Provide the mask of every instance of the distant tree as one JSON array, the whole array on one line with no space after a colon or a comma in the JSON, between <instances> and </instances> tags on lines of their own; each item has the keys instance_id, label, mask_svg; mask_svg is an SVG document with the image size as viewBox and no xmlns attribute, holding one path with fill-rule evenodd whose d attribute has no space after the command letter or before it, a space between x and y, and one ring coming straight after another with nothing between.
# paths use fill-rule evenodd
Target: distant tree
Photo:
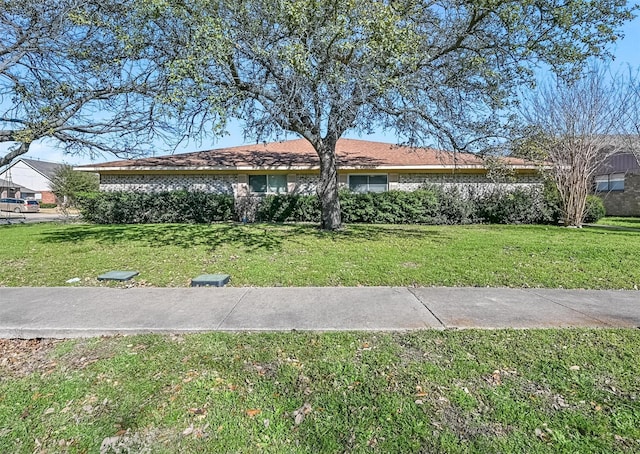
<instances>
[{"instance_id":1,"label":"distant tree","mask_svg":"<svg viewBox=\"0 0 640 454\"><path fill-rule=\"evenodd\" d=\"M71 165L63 165L56 170L51 180L50 188L63 206L63 208L71 207L75 207L77 199L77 195L81 193L94 192L99 191L99 177L97 174L75 171Z\"/></svg>"},{"instance_id":2,"label":"distant tree","mask_svg":"<svg viewBox=\"0 0 640 454\"><path fill-rule=\"evenodd\" d=\"M178 135L175 126L167 123L167 106L157 104L156 95L161 90L160 79L154 77L156 66L142 55L132 55L120 31L104 27L99 18L105 16L117 16L121 10L120 2L113 0L0 0L0 143L5 151L0 157L0 167L28 152L30 145L37 140L48 139L71 154L91 154L106 152L121 155L147 150L154 138Z\"/></svg>"},{"instance_id":3,"label":"distant tree","mask_svg":"<svg viewBox=\"0 0 640 454\"><path fill-rule=\"evenodd\" d=\"M612 74L605 66L591 65L576 79L565 80L560 78L551 79L527 93L523 102L523 116L527 126L525 132L516 142L516 150L521 155L550 165L549 173L559 192L565 225L580 227L584 219L587 197L591 191L595 172L608 157L619 151L637 151L639 138L636 121L639 113L640 99L638 88L640 81L637 74L632 72Z\"/></svg>"},{"instance_id":4,"label":"distant tree","mask_svg":"<svg viewBox=\"0 0 640 454\"><path fill-rule=\"evenodd\" d=\"M455 0L197 0L182 2L148 0L131 2L134 13L117 24L130 31L129 41L162 63L174 84L163 99L191 113L191 128L213 123L223 129L226 119L233 117L244 120L247 135L262 140L284 132L304 137L314 147L320 159L320 183L317 191L322 203L322 227L335 230L341 226L338 192L336 142L348 131L393 130L413 144L435 144L458 150L478 150L499 135L516 88L533 81L533 67L543 63L559 74L572 71L589 57L607 55L606 46L617 38L620 26L632 17L632 8L622 0L521 0L515 1Z\"/></svg>"}]
</instances>

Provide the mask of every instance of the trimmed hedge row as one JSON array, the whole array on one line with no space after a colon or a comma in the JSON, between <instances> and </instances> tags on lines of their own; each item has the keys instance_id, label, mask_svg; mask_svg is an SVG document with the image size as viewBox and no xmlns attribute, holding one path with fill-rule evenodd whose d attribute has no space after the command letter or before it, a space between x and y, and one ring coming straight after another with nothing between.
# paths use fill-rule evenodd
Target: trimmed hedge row
<instances>
[{"instance_id":1,"label":"trimmed hedge row","mask_svg":"<svg viewBox=\"0 0 640 454\"><path fill-rule=\"evenodd\" d=\"M436 224L460 224L483 223L516 224L557 224L561 217L557 196L552 190L536 188L506 190L464 195L455 188L445 188L434 186L410 192L402 191L391 191L380 193L354 193L347 191L340 191L340 199L343 221L347 223ZM236 201L232 196L199 192L174 191L158 193L110 192L85 194L79 197L80 210L84 218L91 222L103 224L144 223L207 223L233 220L251 222L320 222L320 204L317 196L289 194L242 198ZM588 201L585 222L594 222L605 214L600 198L590 196Z\"/></svg>"},{"instance_id":2,"label":"trimmed hedge row","mask_svg":"<svg viewBox=\"0 0 640 454\"><path fill-rule=\"evenodd\" d=\"M380 193L354 193L347 191L340 191L340 201L343 221L347 223L435 224L468 224L477 223L530 224L557 223L561 216L556 204L547 200L544 190L535 188L504 191L496 191L480 194L463 194L456 188L444 188L435 186L410 192L404 191L391 191ZM267 196L262 200L255 217L256 221L279 222L298 222L303 221L320 222L320 207L318 199L314 196L286 195L284 196Z\"/></svg>"},{"instance_id":3,"label":"trimmed hedge row","mask_svg":"<svg viewBox=\"0 0 640 454\"><path fill-rule=\"evenodd\" d=\"M100 224L171 223L207 223L231 220L234 215L234 201L232 196L201 192L173 191L156 193L128 192L105 192L82 194L77 198L81 214L85 220Z\"/></svg>"}]
</instances>

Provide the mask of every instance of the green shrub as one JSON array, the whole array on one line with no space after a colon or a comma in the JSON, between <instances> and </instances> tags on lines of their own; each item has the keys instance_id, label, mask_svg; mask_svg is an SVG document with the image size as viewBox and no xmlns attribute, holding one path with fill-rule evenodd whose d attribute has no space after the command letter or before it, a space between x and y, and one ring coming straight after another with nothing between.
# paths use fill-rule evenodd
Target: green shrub
<instances>
[{"instance_id":1,"label":"green shrub","mask_svg":"<svg viewBox=\"0 0 640 454\"><path fill-rule=\"evenodd\" d=\"M39 204L40 208L49 209L58 207L57 206L57 204L55 203L41 203Z\"/></svg>"},{"instance_id":2,"label":"green shrub","mask_svg":"<svg viewBox=\"0 0 640 454\"><path fill-rule=\"evenodd\" d=\"M348 223L433 224L466 224L482 222L506 224L521 223L557 223L558 211L553 198L548 196L546 189L535 188L506 190L478 193L468 190L464 193L455 187L430 186L412 192L404 191L391 191L380 193L355 193L342 189L339 194L343 222ZM321 207L318 197L314 195L284 194L261 197L245 197L234 201L232 196L200 192L175 191L159 193L120 192L86 193L79 196L82 217L91 222L106 224L141 223L204 223L233 220L252 222L321 222Z\"/></svg>"},{"instance_id":3,"label":"green shrub","mask_svg":"<svg viewBox=\"0 0 640 454\"><path fill-rule=\"evenodd\" d=\"M340 201L343 221L347 223L384 223L407 224L436 224L443 223L440 211L440 197L436 189L421 189L412 192L402 191L391 191L380 193L353 193L346 190L340 191Z\"/></svg>"},{"instance_id":4,"label":"green shrub","mask_svg":"<svg viewBox=\"0 0 640 454\"><path fill-rule=\"evenodd\" d=\"M205 193L200 191L173 191L157 193L127 192L115 192L85 193L78 196L78 202L82 216L88 221L100 224L173 223L204 223L224 221L232 219L234 212L234 201L231 195Z\"/></svg>"},{"instance_id":5,"label":"green shrub","mask_svg":"<svg viewBox=\"0 0 640 454\"><path fill-rule=\"evenodd\" d=\"M550 180L544 182L543 191L544 204L542 208L543 216L543 223L552 224L556 225L564 220L564 214L560 194L554 182Z\"/></svg>"},{"instance_id":6,"label":"green shrub","mask_svg":"<svg viewBox=\"0 0 640 454\"><path fill-rule=\"evenodd\" d=\"M606 214L606 210L603 201L598 197L594 195L587 196L583 221L583 222L588 223L594 223L601 219Z\"/></svg>"},{"instance_id":7,"label":"green shrub","mask_svg":"<svg viewBox=\"0 0 640 454\"><path fill-rule=\"evenodd\" d=\"M477 215L484 222L499 224L541 224L551 222L546 203L543 190L535 188L516 188L512 190L495 190L484 194L476 199Z\"/></svg>"},{"instance_id":8,"label":"green shrub","mask_svg":"<svg viewBox=\"0 0 640 454\"><path fill-rule=\"evenodd\" d=\"M478 210L476 205L477 199L474 194L464 194L455 186L453 187L436 187L431 190L435 190L439 204L437 222L434 224L469 224L477 222L481 222L477 215Z\"/></svg>"},{"instance_id":9,"label":"green shrub","mask_svg":"<svg viewBox=\"0 0 640 454\"><path fill-rule=\"evenodd\" d=\"M280 195L268 195L261 199L254 219L261 222L319 222L321 217L321 212L319 200L316 196L293 194L284 194Z\"/></svg>"}]
</instances>

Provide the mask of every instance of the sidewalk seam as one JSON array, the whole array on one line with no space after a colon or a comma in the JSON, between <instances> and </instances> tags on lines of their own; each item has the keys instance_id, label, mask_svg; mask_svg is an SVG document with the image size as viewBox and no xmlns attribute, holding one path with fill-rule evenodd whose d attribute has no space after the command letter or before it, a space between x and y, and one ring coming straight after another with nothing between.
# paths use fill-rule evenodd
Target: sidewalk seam
<instances>
[{"instance_id":1,"label":"sidewalk seam","mask_svg":"<svg viewBox=\"0 0 640 454\"><path fill-rule=\"evenodd\" d=\"M615 326L592 315L588 314L576 309L561 303L553 299L541 294L536 292L535 289L530 288L528 289L521 289L531 293L541 298L551 302L564 308L575 312L585 317L592 319L609 327L613 327Z\"/></svg>"},{"instance_id":2,"label":"sidewalk seam","mask_svg":"<svg viewBox=\"0 0 640 454\"><path fill-rule=\"evenodd\" d=\"M236 308L242 301L252 288L247 288L246 290L241 296L238 300L225 316L220 322L215 329L215 331L220 331L222 326L229 317L234 311Z\"/></svg>"},{"instance_id":3,"label":"sidewalk seam","mask_svg":"<svg viewBox=\"0 0 640 454\"><path fill-rule=\"evenodd\" d=\"M407 287L407 289L411 295L413 295L416 300L424 307L428 310L431 315L436 319L438 323L440 323L441 327L446 329L447 327L443 322L424 301L420 300L422 299L414 293L411 288Z\"/></svg>"}]
</instances>

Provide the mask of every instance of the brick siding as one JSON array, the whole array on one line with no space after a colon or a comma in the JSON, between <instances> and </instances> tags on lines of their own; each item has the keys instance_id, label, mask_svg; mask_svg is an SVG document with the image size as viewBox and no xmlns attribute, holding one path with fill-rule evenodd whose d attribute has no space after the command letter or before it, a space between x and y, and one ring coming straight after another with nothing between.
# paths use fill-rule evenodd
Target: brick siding
<instances>
[{"instance_id":1,"label":"brick siding","mask_svg":"<svg viewBox=\"0 0 640 454\"><path fill-rule=\"evenodd\" d=\"M178 190L196 190L209 192L239 195L246 195L246 175L227 175L205 174L200 175L178 174L121 174L115 175L101 174L100 189L104 191L121 191L156 192ZM484 191L499 186L509 188L524 187L540 185L542 181L541 177L536 175L520 175L514 179L498 184L483 174L405 174L389 173L389 190L395 190L412 191L428 185L444 185L449 187L456 186L464 190ZM319 175L303 174L288 174L289 191L301 194L314 194L319 180ZM348 174L341 174L339 180L339 187L348 187Z\"/></svg>"},{"instance_id":2,"label":"brick siding","mask_svg":"<svg viewBox=\"0 0 640 454\"><path fill-rule=\"evenodd\" d=\"M159 192L179 190L197 191L201 191L224 194L234 194L234 188L237 187L238 179L238 175L226 175L204 174L200 175L170 174L167 175L153 174L114 175L104 174L100 176L100 190L112 192L119 191L152 192Z\"/></svg>"}]
</instances>

